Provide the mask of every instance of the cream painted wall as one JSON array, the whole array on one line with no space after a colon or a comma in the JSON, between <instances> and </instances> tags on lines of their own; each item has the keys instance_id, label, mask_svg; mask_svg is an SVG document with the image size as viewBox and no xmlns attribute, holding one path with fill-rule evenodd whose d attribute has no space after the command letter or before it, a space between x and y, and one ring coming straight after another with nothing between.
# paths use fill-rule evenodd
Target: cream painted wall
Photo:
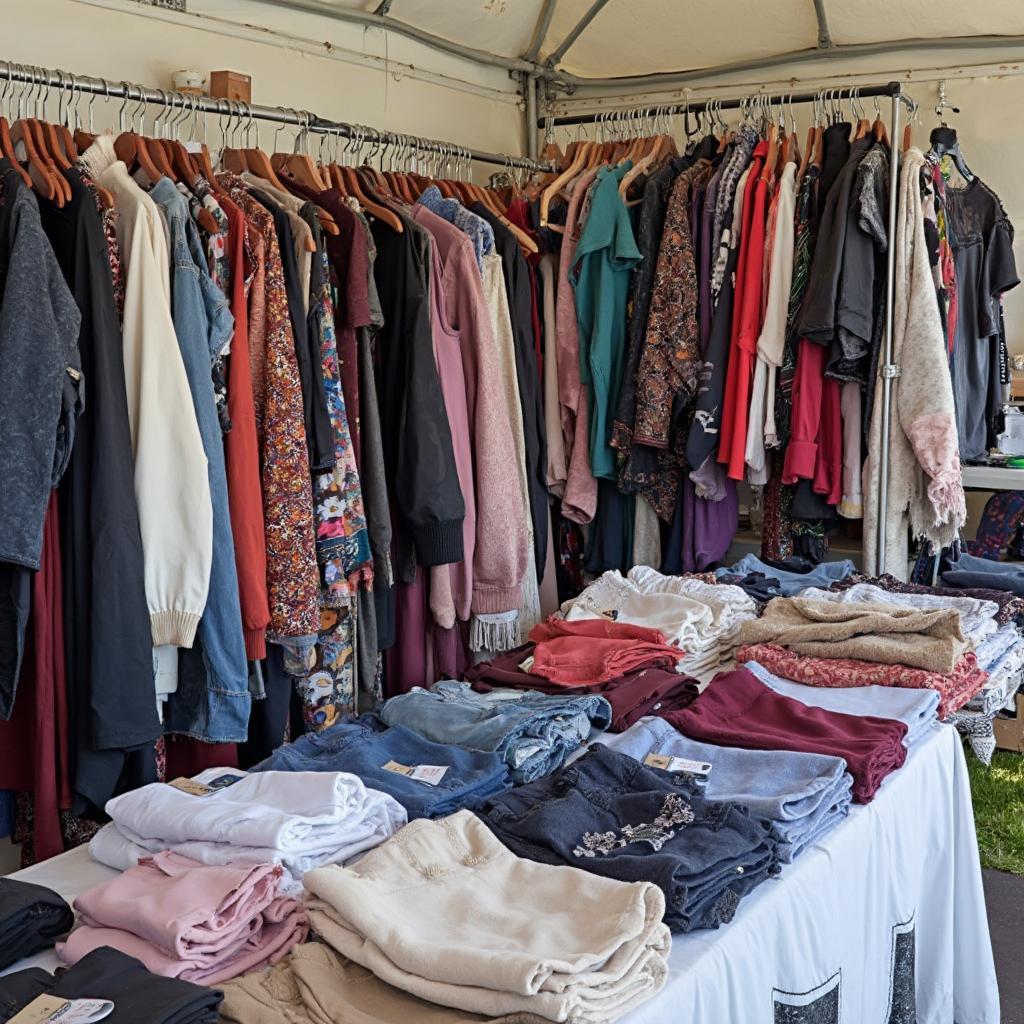
<instances>
[{"instance_id":1,"label":"cream painted wall","mask_svg":"<svg viewBox=\"0 0 1024 1024\"><path fill-rule=\"evenodd\" d=\"M515 83L503 69L482 68L435 52L413 41L315 16L283 11L249 0L189 0L186 17L123 0L18 0L4 4L4 29L0 60L34 64L159 88L172 88L172 74L179 69L211 70L232 69L253 75L253 103L308 109L328 118L428 137L496 152L522 153L523 123ZM119 101L106 104L101 97L93 107L98 128L115 125ZM259 131L265 148L273 144L274 126L264 122ZM208 122L210 143L220 143L213 117ZM291 147L291 137L286 128L278 139L279 147ZM476 173L485 175L495 168L479 164Z\"/></svg>"}]
</instances>

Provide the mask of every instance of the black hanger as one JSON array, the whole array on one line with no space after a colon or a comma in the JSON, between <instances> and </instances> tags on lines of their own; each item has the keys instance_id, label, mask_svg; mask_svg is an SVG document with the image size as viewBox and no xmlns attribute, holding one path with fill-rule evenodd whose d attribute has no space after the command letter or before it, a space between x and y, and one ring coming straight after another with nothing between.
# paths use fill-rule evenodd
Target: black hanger
<instances>
[{"instance_id":1,"label":"black hanger","mask_svg":"<svg viewBox=\"0 0 1024 1024\"><path fill-rule=\"evenodd\" d=\"M969 183L974 181L975 177L966 163L960 149L957 133L955 129L943 123L940 127L936 127L931 131L929 140L932 153L941 158L947 155L951 158L961 176Z\"/></svg>"}]
</instances>

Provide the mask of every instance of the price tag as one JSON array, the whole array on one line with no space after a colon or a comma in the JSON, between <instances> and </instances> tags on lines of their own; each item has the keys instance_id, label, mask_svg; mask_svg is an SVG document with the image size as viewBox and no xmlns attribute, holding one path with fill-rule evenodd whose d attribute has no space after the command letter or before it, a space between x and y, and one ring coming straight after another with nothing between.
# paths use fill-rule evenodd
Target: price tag
<instances>
[{"instance_id":1,"label":"price tag","mask_svg":"<svg viewBox=\"0 0 1024 1024\"><path fill-rule=\"evenodd\" d=\"M425 782L432 786L438 784L444 776L449 766L423 765L415 767L411 774L412 778Z\"/></svg>"},{"instance_id":2,"label":"price tag","mask_svg":"<svg viewBox=\"0 0 1024 1024\"><path fill-rule=\"evenodd\" d=\"M178 777L167 784L189 795L198 796L207 796L216 791L209 786L191 779L183 777Z\"/></svg>"},{"instance_id":3,"label":"price tag","mask_svg":"<svg viewBox=\"0 0 1024 1024\"><path fill-rule=\"evenodd\" d=\"M90 999L69 1000L49 995L40 995L11 1019L8 1024L94 1024L108 1017L114 1009L114 1003L108 1000Z\"/></svg>"},{"instance_id":4,"label":"price tag","mask_svg":"<svg viewBox=\"0 0 1024 1024\"><path fill-rule=\"evenodd\" d=\"M431 785L437 785L448 770L448 766L423 765L413 766L406 766L394 761L390 761L381 766L386 770L392 771Z\"/></svg>"},{"instance_id":5,"label":"price tag","mask_svg":"<svg viewBox=\"0 0 1024 1024\"><path fill-rule=\"evenodd\" d=\"M711 764L663 754L649 753L643 761L647 765L671 772L683 772L693 775L707 776L713 768Z\"/></svg>"}]
</instances>

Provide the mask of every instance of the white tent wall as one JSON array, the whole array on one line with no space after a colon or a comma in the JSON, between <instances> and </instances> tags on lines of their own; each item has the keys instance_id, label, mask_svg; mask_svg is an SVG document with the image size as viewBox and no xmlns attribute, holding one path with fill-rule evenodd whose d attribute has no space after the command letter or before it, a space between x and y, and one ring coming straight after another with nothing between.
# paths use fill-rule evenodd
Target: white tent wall
<instances>
[{"instance_id":1,"label":"white tent wall","mask_svg":"<svg viewBox=\"0 0 1024 1024\"><path fill-rule=\"evenodd\" d=\"M235 70L253 76L253 103L309 110L330 119L441 140L493 152L518 154L523 151L524 125L517 80L502 68L487 68L437 52L416 41L319 17L241 0L189 0L185 15L128 0L22 0L3 4L5 21L0 60L31 64L171 90L175 70ZM96 128L115 126L121 100L97 98L93 107ZM275 124L255 122L264 148L273 145ZM220 145L216 116L208 115L207 127L211 144ZM294 130L284 128L277 144L290 149ZM496 167L477 164L473 173L484 180ZM84 116L88 96L79 105Z\"/></svg>"}]
</instances>

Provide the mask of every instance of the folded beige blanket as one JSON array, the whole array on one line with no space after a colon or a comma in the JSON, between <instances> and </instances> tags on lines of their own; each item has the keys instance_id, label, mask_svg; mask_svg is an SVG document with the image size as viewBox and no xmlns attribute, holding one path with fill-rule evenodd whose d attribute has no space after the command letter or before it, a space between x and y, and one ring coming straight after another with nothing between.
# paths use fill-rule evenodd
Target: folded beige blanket
<instances>
[{"instance_id":1,"label":"folded beige blanket","mask_svg":"<svg viewBox=\"0 0 1024 1024\"><path fill-rule=\"evenodd\" d=\"M395 1024L401 1022L420 1024L546 1024L545 1019L531 1014L515 1014L499 1017L488 1017L425 1002L376 978L368 969L342 957L322 943L308 943L294 948L290 956L275 966L220 985L225 997L220 1010L222 1024Z\"/></svg>"},{"instance_id":2,"label":"folded beige blanket","mask_svg":"<svg viewBox=\"0 0 1024 1024\"><path fill-rule=\"evenodd\" d=\"M652 882L620 882L574 868L537 863L515 856L468 810L438 820L416 820L349 868L328 867L307 872L303 879L312 929L338 953L370 969L379 979L429 1002L494 1017L526 1012L566 1024L609 1024L655 994L665 984L671 939L663 921L664 895Z\"/></svg>"},{"instance_id":3,"label":"folded beige blanket","mask_svg":"<svg viewBox=\"0 0 1024 1024\"><path fill-rule=\"evenodd\" d=\"M825 658L848 658L881 663L904 665L944 674L951 673L962 655L972 648L962 631L959 611L952 609L922 610L906 606L876 602L838 603L803 597L779 597L769 602L761 618L742 623L739 643L775 643L803 655Z\"/></svg>"}]
</instances>

